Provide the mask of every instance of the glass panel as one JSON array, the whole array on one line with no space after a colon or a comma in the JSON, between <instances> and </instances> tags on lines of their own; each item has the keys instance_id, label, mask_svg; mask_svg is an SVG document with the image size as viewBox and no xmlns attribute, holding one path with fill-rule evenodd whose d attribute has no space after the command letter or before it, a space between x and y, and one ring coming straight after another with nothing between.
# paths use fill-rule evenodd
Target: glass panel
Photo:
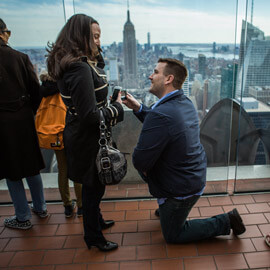
<instances>
[{"instance_id":1,"label":"glass panel","mask_svg":"<svg viewBox=\"0 0 270 270\"><path fill-rule=\"evenodd\" d=\"M237 19L237 1L231 0L226 1L208 0L185 1L171 0L169 5L164 1L141 0L119 1L106 0L102 1L74 0L53 1L15 0L5 0L0 2L1 15L13 32L10 41L10 45L28 54L39 73L45 68L45 47L48 41L54 42L56 37L64 23L73 13L84 13L93 17L99 22L102 30L101 41L106 64L105 69L109 79L111 87L119 85L127 89L139 100L147 105L153 104L158 99L148 92L150 82L148 78L160 57L169 57L176 58L184 62L189 72L188 77L183 86L184 93L191 99L198 112L201 129L201 140L207 153L208 161L207 184L206 193L222 193L227 192L228 180L233 178L228 166L230 149L236 151L230 140L232 111L234 110L232 100L235 96L235 82L236 66L238 59L238 48L235 44ZM124 183L143 183L139 176L132 166L131 155L138 139L142 124L133 116L132 111L126 110L125 121L114 128L114 137L119 148L124 152L128 153L129 169ZM44 182L52 180L54 186L57 186L57 165L53 153L45 149L44 154L47 164L43 176ZM140 191L142 196L146 196L147 192Z\"/></svg>"},{"instance_id":2,"label":"glass panel","mask_svg":"<svg viewBox=\"0 0 270 270\"><path fill-rule=\"evenodd\" d=\"M106 62L106 69L111 85L119 85L126 89L147 106L152 104L158 99L149 93L150 83L148 79L159 57L169 57L176 58L184 62L188 69L189 75L183 87L185 93L192 101L198 112L201 128L201 140L205 147L208 158L208 169L206 193L218 193L227 192L228 166L230 147L232 100L235 96L235 86L236 62L238 58L238 52L235 43L235 37L237 6L236 1L211 1L202 0L188 2L170 1L170 5L162 1L132 1L128 3L115 1L104 1L100 9L100 1L75 1L76 12L83 13L87 10L89 14L99 21L102 32L101 38L103 51ZM125 152L132 154L140 132L141 125L131 112L127 110L124 122L117 125L114 129L114 136L120 149ZM132 166L131 155L129 155L129 172L124 182L128 183L141 182L140 178ZM225 98L225 102L219 102Z\"/></svg>"},{"instance_id":3,"label":"glass panel","mask_svg":"<svg viewBox=\"0 0 270 270\"><path fill-rule=\"evenodd\" d=\"M256 1L247 1L239 15L241 19L241 36L238 41L240 44L240 49L236 89L236 97L241 107L238 136L239 145L237 151L237 164L235 192L270 190L270 184L269 178L270 172L269 159L270 149L270 40L269 25L270 21L267 11L270 7L269 1L258 0Z\"/></svg>"}]
</instances>

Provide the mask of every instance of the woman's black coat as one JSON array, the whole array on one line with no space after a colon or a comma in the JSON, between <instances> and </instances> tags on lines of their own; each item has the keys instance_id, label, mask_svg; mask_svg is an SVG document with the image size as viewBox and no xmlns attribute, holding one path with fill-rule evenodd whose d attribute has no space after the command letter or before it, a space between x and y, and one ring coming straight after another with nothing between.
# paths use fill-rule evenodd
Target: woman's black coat
<instances>
[{"instance_id":1,"label":"woman's black coat","mask_svg":"<svg viewBox=\"0 0 270 270\"><path fill-rule=\"evenodd\" d=\"M11 180L19 180L25 177L36 175L44 166L43 159L40 150L36 133L34 121L34 114L38 107L40 101L39 92L39 83L33 67L27 55L17 51L6 45L0 37L0 179L7 178Z\"/></svg>"},{"instance_id":2,"label":"woman's black coat","mask_svg":"<svg viewBox=\"0 0 270 270\"><path fill-rule=\"evenodd\" d=\"M104 71L88 61L84 57L82 61L71 64L69 69L65 72L61 80L58 81L58 87L62 97L68 109L66 119L66 126L64 132L64 142L68 166L68 177L73 181L87 185L92 186L94 181L97 181L97 171L95 162L99 146L98 141L100 137L99 125L100 119L100 108L103 112L106 122L108 126L113 126L118 122L123 121L123 109L120 103L116 102L108 106L107 103L108 85Z\"/></svg>"}]
</instances>

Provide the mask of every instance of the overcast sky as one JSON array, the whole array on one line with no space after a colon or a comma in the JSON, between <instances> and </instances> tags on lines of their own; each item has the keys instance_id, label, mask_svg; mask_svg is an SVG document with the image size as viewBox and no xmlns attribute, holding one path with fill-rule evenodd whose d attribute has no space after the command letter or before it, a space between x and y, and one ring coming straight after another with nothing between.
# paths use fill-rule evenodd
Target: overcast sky
<instances>
[{"instance_id":1,"label":"overcast sky","mask_svg":"<svg viewBox=\"0 0 270 270\"><path fill-rule=\"evenodd\" d=\"M151 43L210 43L214 42L221 43L234 43L235 38L236 10L238 5L237 22L237 38L236 43L240 42L241 19L245 19L246 3L248 8L248 14L247 18L250 22L251 6L251 0L129 0L131 20L135 27L137 41L142 44L147 42L147 32L151 32ZM54 42L64 23L63 0L0 0L0 16L6 23L8 28L12 30L12 35L10 39L10 45L15 47L22 46L46 46L48 41ZM123 26L127 19L127 0L74 0L75 6L73 6L73 0L64 0L65 4L66 18L72 16L75 8L75 13L83 13L91 16L98 20L100 24L102 32L101 42L105 45L110 44L115 41L120 43L123 39ZM254 0L254 5L253 24L261 29L266 35L270 35L270 15L269 17L270 4L270 0Z\"/></svg>"}]
</instances>

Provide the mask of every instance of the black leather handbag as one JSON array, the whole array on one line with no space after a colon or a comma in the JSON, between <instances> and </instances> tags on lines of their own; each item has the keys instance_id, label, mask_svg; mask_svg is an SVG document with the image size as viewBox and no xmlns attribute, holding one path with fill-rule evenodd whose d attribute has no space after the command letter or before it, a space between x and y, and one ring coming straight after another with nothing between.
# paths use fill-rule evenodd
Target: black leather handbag
<instances>
[{"instance_id":1,"label":"black leather handbag","mask_svg":"<svg viewBox=\"0 0 270 270\"><path fill-rule=\"evenodd\" d=\"M125 157L125 154L121 152L116 148L112 147L111 142L111 134L108 130L105 121L102 110L100 110L100 134L99 145L100 147L96 159L96 164L99 178L100 182L104 185L115 185L121 182L121 181L125 176L127 172L127 161Z\"/></svg>"}]
</instances>

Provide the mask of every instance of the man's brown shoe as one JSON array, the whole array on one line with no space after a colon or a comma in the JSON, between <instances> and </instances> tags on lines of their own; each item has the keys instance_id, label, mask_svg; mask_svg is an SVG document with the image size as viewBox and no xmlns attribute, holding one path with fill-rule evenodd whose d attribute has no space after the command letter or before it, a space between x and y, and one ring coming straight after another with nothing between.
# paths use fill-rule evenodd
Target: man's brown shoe
<instances>
[{"instance_id":1,"label":"man's brown shoe","mask_svg":"<svg viewBox=\"0 0 270 270\"><path fill-rule=\"evenodd\" d=\"M234 235L239 235L245 232L246 230L245 225L244 225L241 217L236 208L232 209L234 210L228 212L229 219L230 221L230 225Z\"/></svg>"}]
</instances>

